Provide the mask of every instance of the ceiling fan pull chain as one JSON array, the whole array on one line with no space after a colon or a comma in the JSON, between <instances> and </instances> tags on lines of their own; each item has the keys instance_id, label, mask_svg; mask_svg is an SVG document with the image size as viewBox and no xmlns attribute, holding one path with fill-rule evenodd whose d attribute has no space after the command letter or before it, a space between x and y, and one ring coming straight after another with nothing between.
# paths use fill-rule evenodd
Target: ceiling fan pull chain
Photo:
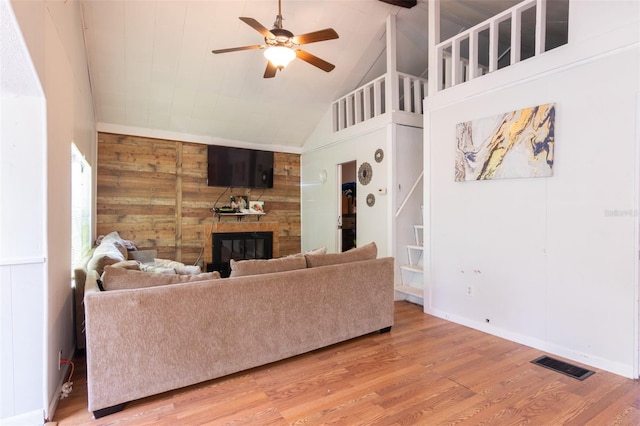
<instances>
[{"instance_id":1,"label":"ceiling fan pull chain","mask_svg":"<svg viewBox=\"0 0 640 426\"><path fill-rule=\"evenodd\" d=\"M278 16L276 17L276 21L274 24L275 27L281 29L283 28L282 20L283 20L282 16L281 7L281 0L278 0Z\"/></svg>"}]
</instances>

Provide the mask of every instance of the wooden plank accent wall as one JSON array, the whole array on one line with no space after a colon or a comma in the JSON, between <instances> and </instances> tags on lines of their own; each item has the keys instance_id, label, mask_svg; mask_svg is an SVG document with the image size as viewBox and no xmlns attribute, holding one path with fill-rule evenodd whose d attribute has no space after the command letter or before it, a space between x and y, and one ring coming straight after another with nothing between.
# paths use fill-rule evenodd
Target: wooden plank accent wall
<instances>
[{"instance_id":1,"label":"wooden plank accent wall","mask_svg":"<svg viewBox=\"0 0 640 426\"><path fill-rule=\"evenodd\" d=\"M104 235L116 229L124 239L130 240L140 249L158 249L158 257L177 260L187 264L211 262L210 253L211 236L207 229L213 229L218 220L211 211L215 201L220 197L218 206L228 204L230 195L247 195L250 200L259 199L264 202L267 215L260 218L260 222L271 223L277 233L274 238L278 245L273 251L281 256L301 252L300 229L300 158L299 154L274 153L274 187L266 189L207 187L207 145L105 133L98 133L97 204L97 235ZM254 217L247 217L239 225L246 222L248 230L253 227L248 223L258 219ZM219 223L236 222L235 217L224 217Z\"/></svg>"}]
</instances>

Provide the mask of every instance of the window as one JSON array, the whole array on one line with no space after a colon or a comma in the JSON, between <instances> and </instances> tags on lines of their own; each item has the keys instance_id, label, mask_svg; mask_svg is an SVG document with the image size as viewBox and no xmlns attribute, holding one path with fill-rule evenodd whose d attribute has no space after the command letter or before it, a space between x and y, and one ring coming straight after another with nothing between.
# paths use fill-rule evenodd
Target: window
<instances>
[{"instance_id":1,"label":"window","mask_svg":"<svg viewBox=\"0 0 640 426\"><path fill-rule=\"evenodd\" d=\"M71 165L72 169L71 173L72 197L72 242L71 265L72 269L80 262L82 258L91 248L91 196L92 178L91 167L74 143L72 143L71 156Z\"/></svg>"}]
</instances>

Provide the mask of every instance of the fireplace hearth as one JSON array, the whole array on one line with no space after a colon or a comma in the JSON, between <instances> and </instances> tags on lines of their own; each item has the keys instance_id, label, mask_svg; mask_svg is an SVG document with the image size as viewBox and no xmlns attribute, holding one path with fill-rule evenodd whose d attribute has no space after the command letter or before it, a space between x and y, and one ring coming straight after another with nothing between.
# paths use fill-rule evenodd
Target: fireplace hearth
<instances>
[{"instance_id":1,"label":"fireplace hearth","mask_svg":"<svg viewBox=\"0 0 640 426\"><path fill-rule=\"evenodd\" d=\"M271 259L273 254L273 232L228 232L226 233L212 233L212 263L208 265L207 270L212 271L219 271L222 277L228 277L230 273L230 260L263 259Z\"/></svg>"}]
</instances>

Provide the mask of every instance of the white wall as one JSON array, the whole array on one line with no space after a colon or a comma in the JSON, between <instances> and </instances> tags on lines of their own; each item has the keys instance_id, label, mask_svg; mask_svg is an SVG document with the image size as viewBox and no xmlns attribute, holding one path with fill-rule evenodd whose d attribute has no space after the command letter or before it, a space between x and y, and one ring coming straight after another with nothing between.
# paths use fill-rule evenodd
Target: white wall
<instances>
[{"instance_id":1,"label":"white wall","mask_svg":"<svg viewBox=\"0 0 640 426\"><path fill-rule=\"evenodd\" d=\"M71 224L70 201L71 194L70 149L73 140L91 164L95 164L96 148L95 122L82 37L81 7L79 2L39 1L16 0L11 3L34 65L46 99L46 118L41 123L46 130L46 147L40 147L39 153L45 156L46 166L41 169L46 173L42 182L24 183L18 187L14 181L14 188L24 193L33 192L47 194L45 207L36 209L44 219L44 229L39 232L34 230L26 215L13 225L25 238L35 232L34 240L43 243L46 259L44 275L40 281L19 288L21 292L27 292L32 300L43 299L44 306L33 305L27 310L19 311L18 323L43 314L40 348L15 345L13 357L22 357L27 350L31 356L35 352L40 365L33 370L42 375L41 385L30 382L26 376L16 376L15 381L24 384L29 395L38 395L40 412L46 417L53 413L58 400L58 393L66 372L58 369L58 351L62 351L64 357L72 357L74 349L70 255L71 249ZM24 206L14 205L19 211Z\"/></svg>"},{"instance_id":2,"label":"white wall","mask_svg":"<svg viewBox=\"0 0 640 426\"><path fill-rule=\"evenodd\" d=\"M337 252L337 235L338 197L339 185L337 181L337 165L343 163L355 160L357 169L365 161L372 165L373 172L371 181L366 187L356 182L357 212L357 241L358 247L375 240L380 258L390 253L389 237L386 231L386 224L389 218L388 210L389 196L376 193L378 188L387 187L390 176L388 170L389 159L385 159L381 164L374 161L374 151L381 147L385 152L389 152L390 143L387 136L390 128L386 127L370 130L354 138L311 150L304 150L301 156L301 195L302 249L307 250L324 246L331 252ZM366 195L373 192L377 200L373 208L366 205ZM322 184L318 175L322 169L327 170L327 181Z\"/></svg>"},{"instance_id":3,"label":"white wall","mask_svg":"<svg viewBox=\"0 0 640 426\"><path fill-rule=\"evenodd\" d=\"M17 23L8 2L0 3L0 38L2 42L0 52L1 74L0 99L0 340L0 424L9 419L11 424L34 424L43 420L44 380L42 361L44 338L43 326L46 308L45 273L45 212L46 194L44 187L46 170L45 163L46 152L45 103L42 89Z\"/></svg>"},{"instance_id":4,"label":"white wall","mask_svg":"<svg viewBox=\"0 0 640 426\"><path fill-rule=\"evenodd\" d=\"M361 125L362 133L354 133L349 138L323 146L319 134L310 139L309 145L314 145L314 149L307 149L307 143L301 157L302 248L306 250L324 246L331 252L337 251L336 238L338 207L337 165L355 159L357 170L365 160L372 166L373 172L371 182L365 186L356 181L357 207L357 239L358 247L375 240L378 248L378 256L394 256L399 245L404 252L405 245L413 241L413 224L421 222L419 207L422 203L422 191L414 195L398 221L394 216L421 171L422 145L422 129L393 124L369 127ZM379 163L375 161L374 154L378 147L384 151L384 159ZM377 200L371 208L366 203L366 196L371 193ZM322 169L327 171L327 183L320 183L319 174Z\"/></svg>"},{"instance_id":5,"label":"white wall","mask_svg":"<svg viewBox=\"0 0 640 426\"><path fill-rule=\"evenodd\" d=\"M424 311L629 377L638 376L638 168L639 85L638 2L592 2L571 2L570 44L532 59L425 100L425 169L428 174L425 196L429 206L425 214L430 236L428 247L431 255L426 281L431 297ZM545 178L456 183L453 179L456 123L555 101L556 107L554 177ZM468 286L472 287L472 296L465 294Z\"/></svg>"},{"instance_id":6,"label":"white wall","mask_svg":"<svg viewBox=\"0 0 640 426\"><path fill-rule=\"evenodd\" d=\"M396 132L394 136L393 157L394 169L393 187L389 188L394 200L391 214L395 218L392 238L394 242L394 255L396 259L395 284L404 284L422 287L420 280L422 274L418 274L406 271L402 272L398 266L410 263L409 262L406 246L416 244L413 225L422 225L423 181L419 181L414 192L410 194L412 188L423 169L423 132L421 128L417 128L405 126L395 126ZM405 205L396 218L397 213L406 199ZM409 299L417 303L422 303L422 301L415 299ZM417 258L418 253L414 252L414 262Z\"/></svg>"}]
</instances>

